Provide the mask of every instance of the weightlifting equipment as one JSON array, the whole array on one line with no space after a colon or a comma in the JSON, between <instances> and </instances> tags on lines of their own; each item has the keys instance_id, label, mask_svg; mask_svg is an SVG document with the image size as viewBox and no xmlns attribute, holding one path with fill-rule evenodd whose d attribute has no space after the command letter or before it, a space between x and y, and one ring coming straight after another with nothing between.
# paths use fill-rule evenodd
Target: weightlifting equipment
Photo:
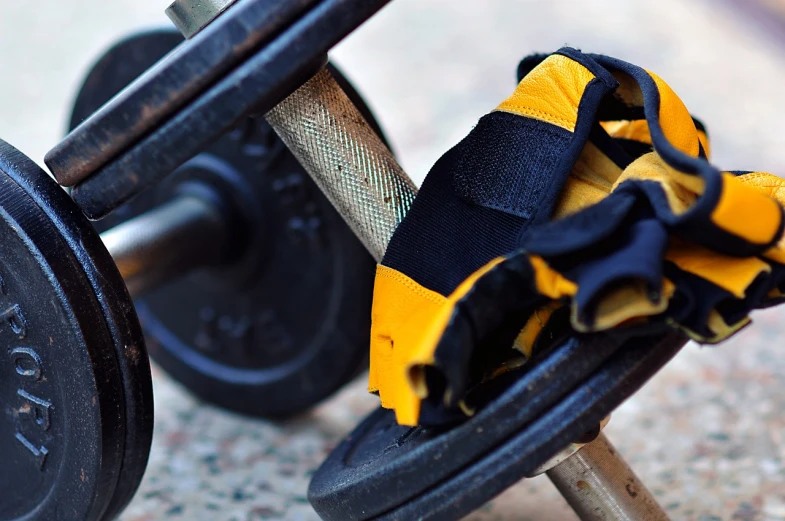
<instances>
[{"instance_id":1,"label":"weightlifting equipment","mask_svg":"<svg viewBox=\"0 0 785 521\"><path fill-rule=\"evenodd\" d=\"M249 113L264 114L323 66L326 51L390 0L308 0L296 1L241 0L99 111L96 115L77 128L46 156L45 161L60 182L74 187L72 196L90 218L100 218L167 175L235 125Z\"/></svg>"},{"instance_id":2,"label":"weightlifting equipment","mask_svg":"<svg viewBox=\"0 0 785 521\"><path fill-rule=\"evenodd\" d=\"M135 86L105 106L88 121L70 134L47 155L46 162L61 185L70 186L91 175L125 149L142 138L212 83L238 64L256 48L267 42L301 13L315 4L315 0L294 2L279 0L271 2L244 2L211 27L209 32L200 35L138 80Z\"/></svg>"},{"instance_id":3,"label":"weightlifting equipment","mask_svg":"<svg viewBox=\"0 0 785 521\"><path fill-rule=\"evenodd\" d=\"M263 119L251 118L160 184L96 224L120 268L133 295L187 270L185 263L215 265L229 260L229 267L211 269L174 282L135 301L146 334L152 358L201 399L254 416L284 416L303 410L337 389L366 366L374 262ZM115 46L94 66L77 98L71 124L81 121L183 39L170 29L139 34ZM216 216L219 212L204 205L204 197L183 197L154 211L164 201L173 200L178 193L199 191L235 205L238 225L222 226ZM331 68L378 133L382 133L363 100L337 70ZM227 228L234 231L235 238L222 246ZM232 253L243 258L232 263ZM177 236L176 244L166 236Z\"/></svg>"},{"instance_id":4,"label":"weightlifting equipment","mask_svg":"<svg viewBox=\"0 0 785 521\"><path fill-rule=\"evenodd\" d=\"M269 122L377 259L383 254L390 235L407 210L416 190L382 142L326 70L318 73L297 90L293 89L318 68L325 50L386 3L342 0L290 2L303 10L267 19L261 0L240 0L204 29L71 134L47 159L56 175L67 184L76 183L74 197L92 219L101 216L159 180L248 115L265 113ZM600 349L603 354L554 387L529 375L527 381L551 392L542 391L545 403L529 408L482 442L469 448L468 457L436 470L373 513L376 519L455 519L502 490L598 425L602 418L635 390L682 346L683 338L679 335L637 343L630 341ZM383 452L422 454L448 460L460 454L464 447L441 442L462 428L443 432L410 431L397 433L388 413L376 413L358 433L365 436L356 444L350 438L338 449L352 452L339 466L357 466L377 477L387 462L382 454L380 468L374 469L373 458ZM225 193L221 182L204 191L204 177L195 174L196 184L179 172L160 186L164 194L172 186L179 197L195 198L203 207L220 208L213 197ZM338 468L349 481L349 493L328 480L314 479L311 496L317 504L320 481L326 499L334 487L351 501L360 500L378 483L358 481L356 471ZM504 408L520 389L513 384L507 391L493 388L477 397L484 409L464 426ZM98 512L99 504L120 505L121 501L104 493L91 495L89 512ZM18 366L20 375L37 375L37 365ZM582 465L594 468L593 452L584 450ZM422 471L427 457L409 469L413 475ZM542 367L562 350L547 350ZM229 222L243 213L241 208L227 211ZM229 42L224 55L210 45ZM205 168L198 160L182 169ZM536 376L539 363L524 369ZM117 470L109 458L106 473ZM344 504L328 515L340 515ZM551 471L570 465L571 458ZM113 136L102 141L104 129ZM259 30L269 22L270 32Z\"/></svg>"},{"instance_id":5,"label":"weightlifting equipment","mask_svg":"<svg viewBox=\"0 0 785 521\"><path fill-rule=\"evenodd\" d=\"M365 521L415 519L426 521L449 521L463 517L534 471L560 450L597 428L602 419L635 392L681 349L686 340L679 333L660 338L634 339L624 342L601 336L585 339L570 338L521 369L504 375L488 389L477 389L476 393L488 393L479 412L466 422L449 429L398 426L393 412L380 409L368 416L330 455L312 478L308 498L325 521L350 520ZM639 502L649 497L641 487Z\"/></svg>"},{"instance_id":6,"label":"weightlifting equipment","mask_svg":"<svg viewBox=\"0 0 785 521\"><path fill-rule=\"evenodd\" d=\"M136 311L145 325L148 341L159 362L200 396L230 408L255 415L276 416L292 414L315 403L354 376L365 365L374 262L263 119L250 118L151 191L98 225L105 230L101 236L70 198L44 171L9 145L0 142L0 233L4 234L0 286L7 360L0 383L0 400L6 413L0 427L9 443L0 448L2 497L0 519L57 519L64 512L78 520L109 520L117 516L131 499L145 470L152 434L153 402L147 351ZM75 104L72 123L80 121L183 38L170 31L156 31L132 37L117 45L93 67ZM130 294L141 297L134 308Z\"/></svg>"},{"instance_id":7,"label":"weightlifting equipment","mask_svg":"<svg viewBox=\"0 0 785 521\"><path fill-rule=\"evenodd\" d=\"M0 448L5 489L12 492L0 504L2 519L21 519L36 509L35 519L55 519L57 510L68 507L78 519L111 519L127 504L142 476L148 455L152 422L152 399L146 349L129 295L100 237L62 190L43 171L8 145L0 145L0 200L3 240L4 329L7 349L0 399L7 406L2 438L15 441ZM299 229L277 241L278 252L266 252L253 241L239 249L247 234L224 232L243 229L233 211L220 205L231 198L220 193L244 178L221 160L204 155L180 170L167 185L172 201L128 221L104 235L121 271L128 273L164 261L149 276L143 271L132 287L151 291L138 307L162 364L203 397L252 414L283 415L303 409L336 389L359 371L365 361L369 308L359 311L364 320L355 320L356 306L368 306L373 262L335 215L332 219L341 227L319 230L315 238L303 237ZM223 330L229 311L267 319L265 308L282 320L298 320L288 337L265 337L237 319ZM192 265L219 264L237 258L236 263L154 291L149 286L187 261ZM284 303L282 285L288 283L291 307L263 308L276 295ZM199 320L206 322L190 346L174 335L191 331ZM209 301L220 315L214 323L198 311ZM304 256L285 265L286 254L302 251ZM319 263L305 273L298 271L305 262ZM175 257L160 259L154 252L173 252ZM272 319L261 325L277 334ZM275 181L269 179L253 187L266 187ZM242 326L256 335L243 337ZM331 250L319 250L320 241ZM149 198L136 204L153 204ZM289 177L297 170L284 169Z\"/></svg>"},{"instance_id":8,"label":"weightlifting equipment","mask_svg":"<svg viewBox=\"0 0 785 521\"><path fill-rule=\"evenodd\" d=\"M641 345L631 340L592 375L590 366L577 376L585 381L551 409L530 410L531 417L515 424L516 413L504 408L505 396L512 397L517 410L523 407L511 387L508 395L486 395L488 414L481 410L466 425L499 411L494 420L505 426L498 437L485 436L484 429L459 431L473 434L478 443L452 443L451 430L398 429L391 413L377 411L350 434L315 474L308 497L324 519L416 519L458 519L538 467L598 425L605 416L640 387L685 344L684 336L675 333L663 338L650 338ZM356 110L323 70L267 114L266 118L377 259L382 258L393 231L408 210L417 190L380 141L361 124ZM605 493L598 498L574 494L573 501L602 506L607 519L633 519L645 507L655 520L665 518L651 495L642 485L637 490L637 501L617 502L615 497L629 494L624 485L641 483L630 470L623 482L607 478ZM594 441L583 447L580 462L572 456L547 472L558 483L575 471L593 471L597 477L607 476L602 469L628 469L616 452L591 451ZM514 451L491 450L517 438L514 434L517 428L522 443L510 445ZM570 357L575 365L591 351L585 350L580 358ZM471 458L482 458L485 463L471 466ZM542 383L560 374L548 372ZM378 422L380 434L368 434ZM535 362L523 370L537 371ZM455 435L455 440L467 440L467 436ZM542 397L559 399L543 391ZM455 468L450 468L449 461L457 461ZM540 449L528 451L528 445ZM493 399L499 399L498 410ZM505 421L511 413L513 421Z\"/></svg>"},{"instance_id":9,"label":"weightlifting equipment","mask_svg":"<svg viewBox=\"0 0 785 521\"><path fill-rule=\"evenodd\" d=\"M0 403L2 407L0 458L4 465L0 478L0 520L71 518L81 520L113 519L124 508L137 488L146 465L152 434L153 410L150 370L144 340L130 296L116 267L97 234L65 192L34 163L7 144L0 142L0 220L2 278L0 293L4 314L0 334L5 345L0 380Z\"/></svg>"},{"instance_id":10,"label":"weightlifting equipment","mask_svg":"<svg viewBox=\"0 0 785 521\"><path fill-rule=\"evenodd\" d=\"M416 190L384 145L363 123L363 118L326 72L322 71L269 112L266 117L375 257L380 260L393 231L408 209ZM561 432L551 447L543 446L526 465L533 471L588 430L596 428L603 416L629 395L681 348L684 342L682 335L675 334L661 339L650 339L648 345L631 342L614 364L607 364L592 376L557 407L542 417L543 430L531 427L524 429L524 447L550 437L552 432ZM455 518L488 499L526 473L517 468L519 446L512 453L496 452L488 464L463 469L466 479L443 480L439 488L431 489L415 481L409 490L422 499L390 513L394 519L420 518L433 507L435 517ZM628 469L614 452L597 453L584 449L580 463L573 456L549 471L555 482L574 470L591 471L602 477L602 468ZM609 485L603 490L608 493L594 503L623 518L640 512L639 505L646 505L649 513L659 509L652 497L641 484L636 495L640 500L619 504L613 496L630 492ZM339 497L331 496L331 482L326 478L322 491L329 504L316 507L321 510L330 507L338 518L352 506ZM371 444L364 460L372 460L380 444L390 450L417 436L414 429L401 438L393 435L392 443ZM459 457L463 447L445 443L436 455L441 461ZM409 476L423 472L434 460L423 457L419 465L409 466ZM450 507L459 490L473 490L460 505ZM320 470L308 495L318 504ZM640 485L630 470L623 480L614 483ZM379 412L388 420L383 430L395 429L390 413ZM340 475L350 481L357 477L348 472ZM340 449L329 461L339 461L342 453ZM431 484L440 482L437 471L430 479ZM351 435L341 447L354 446ZM444 494L434 502L431 490ZM476 484L484 481L489 488L482 491ZM495 464L506 459L513 463L507 466ZM505 440L491 439L492 446ZM324 474L331 472L326 462ZM575 495L576 505L583 500ZM571 423L573 432L564 426ZM386 496L377 494L376 501ZM394 486L402 486L399 479Z\"/></svg>"}]
</instances>

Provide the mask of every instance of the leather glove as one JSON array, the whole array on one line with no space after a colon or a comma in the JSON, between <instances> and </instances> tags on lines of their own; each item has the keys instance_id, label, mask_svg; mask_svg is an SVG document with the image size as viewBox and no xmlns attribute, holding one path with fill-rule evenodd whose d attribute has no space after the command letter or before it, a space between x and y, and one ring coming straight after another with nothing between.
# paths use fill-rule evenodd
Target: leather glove
<instances>
[{"instance_id":1,"label":"leather glove","mask_svg":"<svg viewBox=\"0 0 785 521\"><path fill-rule=\"evenodd\" d=\"M785 278L785 250L778 244L783 235L782 186L780 179L764 173L738 174L719 171L708 162L708 136L668 85L653 73L616 59L563 48L550 56L537 55L521 62L521 81L512 95L481 120L468 136L440 159L427 176L410 211L396 231L377 272L373 307L369 391L378 393L384 407L394 409L401 425L437 424L473 413L464 398L469 389L525 362L555 316L568 314L569 320L558 328L577 332L622 331L626 334L653 334L676 326L702 341L719 342L747 323L749 310L780 302Z\"/></svg>"}]
</instances>

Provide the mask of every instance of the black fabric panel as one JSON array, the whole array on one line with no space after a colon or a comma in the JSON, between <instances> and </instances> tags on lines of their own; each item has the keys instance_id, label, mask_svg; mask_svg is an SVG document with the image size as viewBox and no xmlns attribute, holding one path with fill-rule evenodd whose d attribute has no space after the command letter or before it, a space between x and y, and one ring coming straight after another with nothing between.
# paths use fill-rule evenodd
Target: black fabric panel
<instances>
[{"instance_id":1,"label":"black fabric panel","mask_svg":"<svg viewBox=\"0 0 785 521\"><path fill-rule=\"evenodd\" d=\"M561 139L568 131L544 122L535 124L521 116L500 112L485 117L472 133L442 157L427 176L409 212L394 234L382 263L407 275L423 286L446 296L474 272L495 258L517 250L529 226L549 221L561 189L587 141L600 101L617 83L606 73L602 76L613 84L596 79L587 85L578 110L578 123L569 140ZM544 141L537 141L541 147L560 148L556 161L541 159L554 157L551 152L533 149L526 141L538 138L531 133L533 128L544 134L552 134ZM504 198L512 186L525 204ZM544 171L532 171L528 162L552 167ZM528 195L522 187L536 188L536 193ZM592 61L581 54L581 63ZM494 169L502 169L506 176L499 175ZM505 207L504 201L510 201L512 208ZM473 183L473 175L482 181ZM462 183L456 182L457 171ZM485 148L496 151L490 154ZM456 189L467 196L463 198Z\"/></svg>"},{"instance_id":2,"label":"black fabric panel","mask_svg":"<svg viewBox=\"0 0 785 521\"><path fill-rule=\"evenodd\" d=\"M765 301L766 294L773 288L769 274L760 274L747 289L743 299L733 298L722 302L718 304L716 310L723 318L727 324L732 325L738 323L750 314L753 309L759 308L761 303Z\"/></svg>"},{"instance_id":3,"label":"black fabric panel","mask_svg":"<svg viewBox=\"0 0 785 521\"><path fill-rule=\"evenodd\" d=\"M732 294L708 281L690 273L683 271L670 262L666 262L664 269L666 275L677 287L669 305L668 314L681 325L707 339L716 335L706 326L710 312L723 302L735 299Z\"/></svg>"},{"instance_id":4,"label":"black fabric panel","mask_svg":"<svg viewBox=\"0 0 785 521\"><path fill-rule=\"evenodd\" d=\"M561 174L556 171L560 158L568 147L573 136L570 131L548 123L504 112L494 112L482 118L476 127L462 143L462 153L454 173L455 192L468 201L480 206L497 210L526 219L530 219L543 199L544 193L551 185L551 179Z\"/></svg>"},{"instance_id":5,"label":"black fabric panel","mask_svg":"<svg viewBox=\"0 0 785 521\"><path fill-rule=\"evenodd\" d=\"M616 247L608 254L588 259L570 271L567 276L578 283L578 292L575 298L578 315L582 322L590 325L594 323L597 303L610 291L632 280L640 280L645 282L653 302L657 300L661 289L662 277L662 261L668 242L668 235L661 223L655 219L643 218L632 223L621 236L615 238Z\"/></svg>"},{"instance_id":6,"label":"black fabric panel","mask_svg":"<svg viewBox=\"0 0 785 521\"><path fill-rule=\"evenodd\" d=\"M549 300L537 292L534 280L534 273L527 255L520 252L512 255L488 271L456 305L451 319L434 353L435 364L444 375L449 383L451 400L447 406L457 406L457 400L464 396L470 387L479 383L486 373L498 367L498 361L509 358L512 343L535 309L545 304Z\"/></svg>"},{"instance_id":7,"label":"black fabric panel","mask_svg":"<svg viewBox=\"0 0 785 521\"><path fill-rule=\"evenodd\" d=\"M563 218L539 226L531 230L523 242L522 247L528 251L549 259L565 256L583 255L587 250L617 234L628 220L635 207L636 199L632 194L613 192L603 200L581 211Z\"/></svg>"},{"instance_id":8,"label":"black fabric panel","mask_svg":"<svg viewBox=\"0 0 785 521\"><path fill-rule=\"evenodd\" d=\"M407 275L422 285L443 295L448 295L468 276L496 256L514 250L517 233L527 222L522 218L473 204L459 197L454 193L452 175L462 154L461 142L438 160L424 181L419 193L406 217L399 225L390 242L382 263Z\"/></svg>"}]
</instances>

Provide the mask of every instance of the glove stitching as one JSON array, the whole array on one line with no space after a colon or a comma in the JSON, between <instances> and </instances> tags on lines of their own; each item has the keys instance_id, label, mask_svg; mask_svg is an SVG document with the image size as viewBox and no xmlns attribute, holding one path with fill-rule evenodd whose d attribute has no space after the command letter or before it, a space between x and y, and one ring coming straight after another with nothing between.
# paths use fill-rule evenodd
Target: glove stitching
<instances>
[{"instance_id":1,"label":"glove stitching","mask_svg":"<svg viewBox=\"0 0 785 521\"><path fill-rule=\"evenodd\" d=\"M561 127L565 124L571 131L574 129L575 123L571 121L540 110L522 105L510 104L499 110L502 112L508 112L513 113L520 114L522 113L532 117L540 116L549 122L557 125Z\"/></svg>"},{"instance_id":2,"label":"glove stitching","mask_svg":"<svg viewBox=\"0 0 785 521\"><path fill-rule=\"evenodd\" d=\"M377 276L384 277L402 284L419 295L436 304L441 304L446 300L445 297L438 298L433 293L426 289L419 286L406 277L392 271L388 268L382 266L379 268L387 268L383 270L377 270Z\"/></svg>"}]
</instances>

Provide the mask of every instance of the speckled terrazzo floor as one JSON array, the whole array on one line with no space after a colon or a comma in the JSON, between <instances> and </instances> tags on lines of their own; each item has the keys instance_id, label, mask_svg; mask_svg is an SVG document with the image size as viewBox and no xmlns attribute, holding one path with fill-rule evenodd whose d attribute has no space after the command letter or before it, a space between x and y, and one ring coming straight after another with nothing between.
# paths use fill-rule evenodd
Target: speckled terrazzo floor
<instances>
[{"instance_id":1,"label":"speckled terrazzo floor","mask_svg":"<svg viewBox=\"0 0 785 521\"><path fill-rule=\"evenodd\" d=\"M667 79L712 132L716 163L727 169L753 168L785 173L785 94L785 53L739 15L710 0L556 0L549 2L498 0L397 0L338 48L333 56L355 80L377 112L407 170L419 182L432 162L512 89L516 61L527 52L555 49L564 43L624 58L648 67ZM785 309L756 314L754 325L720 348L689 347L638 394L616 412L606 432L675 519L702 521L727 520L785 520L785 341ZM318 519L304 498L309 476L325 455L375 403L359 380L312 413L282 426L243 418L200 404L156 370L157 421L154 446L146 478L123 521L150 521L160 519L253 521L267 519L311 521ZM0 135L38 160L59 138L69 101L83 69L106 44L133 29L166 22L162 14L166 1L150 0L0 2ZM546 478L524 481L467 519L474 521L562 520L574 518Z\"/></svg>"}]
</instances>

